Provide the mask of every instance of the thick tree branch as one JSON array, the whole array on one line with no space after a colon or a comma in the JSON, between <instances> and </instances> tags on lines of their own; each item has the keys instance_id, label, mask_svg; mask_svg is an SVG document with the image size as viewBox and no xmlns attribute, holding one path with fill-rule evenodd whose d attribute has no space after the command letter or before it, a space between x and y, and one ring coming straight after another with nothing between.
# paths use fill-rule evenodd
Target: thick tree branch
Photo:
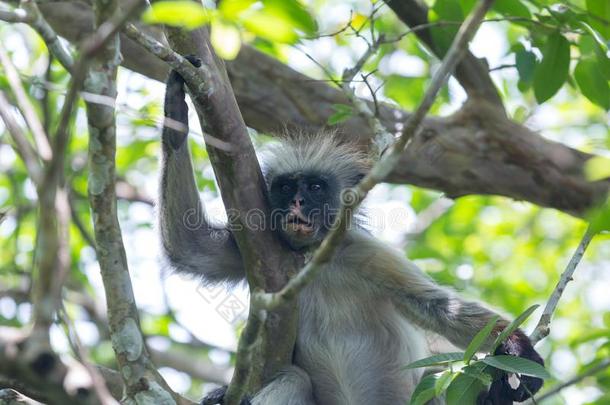
<instances>
[{"instance_id":1,"label":"thick tree branch","mask_svg":"<svg viewBox=\"0 0 610 405\"><path fill-rule=\"evenodd\" d=\"M406 183L442 191L452 198L470 194L496 194L575 214L582 214L596 202L604 198L610 187L610 181L588 182L583 175L583 163L592 156L555 142L549 141L529 129L510 120L494 105L479 99L468 102L461 111L447 118L427 118L403 155L400 163L388 180L395 183ZM332 104L349 104L349 100L342 91L301 74L276 60L248 46L243 46L236 60L227 63L228 72L241 112L248 126L264 132L282 131L287 125L315 131L325 127L328 119L333 113ZM55 2L40 6L50 24L63 36L73 41L81 39L93 30L92 10L82 3ZM125 59L122 65L158 80L165 80L168 71L167 64L158 59L132 40L123 36L122 48ZM374 135L363 117L356 115L340 125L341 134L366 146ZM397 131L409 114L404 111L381 104L380 119L385 127ZM202 43L200 31L192 31L192 43ZM146 28L147 32L160 39L157 28ZM480 77L478 71L474 70L473 76Z\"/></svg>"},{"instance_id":2,"label":"thick tree branch","mask_svg":"<svg viewBox=\"0 0 610 405\"><path fill-rule=\"evenodd\" d=\"M530 339L534 345L547 336L550 332L550 325L552 316L556 309L560 299L567 285L572 279L575 270L583 256L589 244L594 236L594 233L588 228L565 269L561 275L559 280L545 307L537 325L531 335Z\"/></svg>"},{"instance_id":3,"label":"thick tree branch","mask_svg":"<svg viewBox=\"0 0 610 405\"><path fill-rule=\"evenodd\" d=\"M228 211L238 215L228 215L246 270L248 280L251 290L277 291L287 282L289 270L296 271L298 258L279 241L276 234L262 224L270 217L262 174L244 122L238 107L222 61L215 54L210 44L208 31L204 28L191 32L166 28L169 40L179 54L194 54L202 59L203 80L195 80L183 63L170 63L185 79L198 112L207 148L220 188L224 204ZM257 391L265 380L290 363L296 334L296 306L284 306L260 319L260 314L251 312L245 329L239 343L235 372L226 399L229 404L235 403L247 393ZM128 33L151 51L166 61L181 60L180 56L150 38L140 35L134 27L129 27ZM254 346L254 339L258 339L259 349L255 356L243 355L244 347Z\"/></svg>"}]
</instances>

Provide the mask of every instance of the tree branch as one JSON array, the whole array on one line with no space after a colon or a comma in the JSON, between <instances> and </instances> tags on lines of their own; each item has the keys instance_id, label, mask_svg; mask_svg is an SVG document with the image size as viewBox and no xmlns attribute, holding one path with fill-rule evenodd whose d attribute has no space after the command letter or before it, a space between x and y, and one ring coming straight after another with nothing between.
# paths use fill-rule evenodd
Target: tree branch
<instances>
[{"instance_id":1,"label":"tree branch","mask_svg":"<svg viewBox=\"0 0 610 405\"><path fill-rule=\"evenodd\" d=\"M13 147L24 163L29 175L34 183L38 185L42 180L42 168L35 150L29 142L15 118L11 110L12 107L1 90L0 93L0 115L9 133L15 144Z\"/></svg>"},{"instance_id":2,"label":"tree branch","mask_svg":"<svg viewBox=\"0 0 610 405\"><path fill-rule=\"evenodd\" d=\"M49 50L59 61L63 65L66 70L71 71L73 63L73 59L69 50L65 48L55 32L42 16L35 1L33 0L24 0L20 2L23 8L19 8L12 11L8 11L4 10L0 11L0 20L17 23L26 23L36 30L46 43Z\"/></svg>"},{"instance_id":3,"label":"tree branch","mask_svg":"<svg viewBox=\"0 0 610 405\"><path fill-rule=\"evenodd\" d=\"M550 324L553 314L556 309L560 299L568 283L574 279L572 277L576 268L580 262L589 244L594 236L594 233L588 228L582 238L578 246L562 274L545 307L536 327L530 336L533 346L550 334Z\"/></svg>"},{"instance_id":4,"label":"tree branch","mask_svg":"<svg viewBox=\"0 0 610 405\"><path fill-rule=\"evenodd\" d=\"M86 101L90 137L89 148L89 162L90 174L88 178L89 201L93 212L94 228L98 259L107 300L110 335L125 387L126 396L136 402L147 401L154 403L179 403L187 400L180 397L169 388L152 363L139 328L139 318L128 270L126 257L116 210L115 173L116 130L114 105L96 103ZM116 98L116 76L119 60L119 46L118 35L110 33L99 45L91 61L84 87L85 91L103 97ZM99 2L97 9L97 23L101 28L107 21L117 18L118 1L114 0L109 3ZM125 21L122 17L114 21Z\"/></svg>"},{"instance_id":5,"label":"tree branch","mask_svg":"<svg viewBox=\"0 0 610 405\"><path fill-rule=\"evenodd\" d=\"M592 376L609 368L610 366L610 359L604 359L596 365L566 381L555 386L538 396L525 402L524 405L534 405L542 403L542 401L547 399L557 394L562 390L572 385L576 384L580 382L586 378Z\"/></svg>"},{"instance_id":6,"label":"tree branch","mask_svg":"<svg viewBox=\"0 0 610 405\"><path fill-rule=\"evenodd\" d=\"M470 194L494 194L527 201L573 214L582 215L597 202L603 200L610 187L610 181L588 182L583 175L583 165L592 155L575 150L561 144L544 139L537 133L508 119L495 105L489 104L482 98L470 100L456 115L445 118L427 118L423 123L423 129L416 134L388 181L439 190L453 198ZM282 132L287 124L314 132L326 127L329 118L333 113L332 104L349 104L349 100L341 90L329 86L327 82L313 79L299 73L278 61L248 46L243 46L236 59L227 63L228 72L241 111L247 125L261 132ZM39 4L46 18L61 35L75 42L93 31L92 11L88 6L78 3L59 2L51 4ZM165 80L168 72L167 65L134 41L122 36L124 66L158 80ZM340 134L353 142L368 146L373 133L362 116L356 114L339 126ZM382 104L379 109L382 125L392 131L397 131L408 116L408 112ZM156 27L145 27L146 32L158 39L163 37ZM473 70L472 77L483 77L478 70ZM195 43L202 42L194 30Z\"/></svg>"},{"instance_id":7,"label":"tree branch","mask_svg":"<svg viewBox=\"0 0 610 405\"><path fill-rule=\"evenodd\" d=\"M4 69L8 81L12 91L16 98L18 106L33 136L37 152L40 157L43 161L47 161L51 159L52 155L51 147L42 124L35 110L33 105L26 94L17 70L13 64L4 46L0 43L0 61Z\"/></svg>"}]
</instances>

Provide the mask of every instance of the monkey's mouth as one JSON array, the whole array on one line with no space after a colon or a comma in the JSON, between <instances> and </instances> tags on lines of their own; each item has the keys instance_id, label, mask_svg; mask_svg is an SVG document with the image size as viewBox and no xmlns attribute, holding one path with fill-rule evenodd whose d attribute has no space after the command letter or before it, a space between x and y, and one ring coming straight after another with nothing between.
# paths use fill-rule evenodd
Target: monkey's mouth
<instances>
[{"instance_id":1,"label":"monkey's mouth","mask_svg":"<svg viewBox=\"0 0 610 405\"><path fill-rule=\"evenodd\" d=\"M314 229L314 224L305 217L302 213L298 212L291 212L286 216L285 221L286 226L287 230L305 236L313 233Z\"/></svg>"}]
</instances>

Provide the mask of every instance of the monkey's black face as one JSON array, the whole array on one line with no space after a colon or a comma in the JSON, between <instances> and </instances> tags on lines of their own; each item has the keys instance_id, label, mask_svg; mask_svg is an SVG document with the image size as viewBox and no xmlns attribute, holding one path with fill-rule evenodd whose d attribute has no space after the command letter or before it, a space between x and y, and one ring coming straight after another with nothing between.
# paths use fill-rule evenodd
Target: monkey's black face
<instances>
[{"instance_id":1,"label":"monkey's black face","mask_svg":"<svg viewBox=\"0 0 610 405\"><path fill-rule=\"evenodd\" d=\"M299 172L275 177L270 187L270 200L272 211L272 222L293 249L300 249L320 242L330 228L340 205L340 192L337 182L334 178L314 173L303 173Z\"/></svg>"}]
</instances>

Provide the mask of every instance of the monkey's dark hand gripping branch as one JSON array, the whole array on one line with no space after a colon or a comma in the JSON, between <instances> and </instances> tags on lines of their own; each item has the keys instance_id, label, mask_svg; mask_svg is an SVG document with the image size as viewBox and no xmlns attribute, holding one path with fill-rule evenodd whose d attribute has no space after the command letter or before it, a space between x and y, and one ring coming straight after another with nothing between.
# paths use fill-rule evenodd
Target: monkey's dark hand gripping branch
<instances>
[{"instance_id":1,"label":"monkey's dark hand gripping branch","mask_svg":"<svg viewBox=\"0 0 610 405\"><path fill-rule=\"evenodd\" d=\"M513 401L522 402L529 398L539 390L543 384L543 380L536 377L521 375L519 378L520 382L519 386L513 389L509 383L509 374L502 372L498 378L494 380L488 392L479 396L478 401L478 405L512 405ZM529 338L520 330L516 330L505 342L496 349L494 355L511 355L528 359L544 366L544 362L540 355L534 349Z\"/></svg>"},{"instance_id":2,"label":"monkey's dark hand gripping branch","mask_svg":"<svg viewBox=\"0 0 610 405\"><path fill-rule=\"evenodd\" d=\"M170 147L174 150L178 149L184 142L188 134L188 108L185 98L185 82L181 75L175 70L171 70L166 83L166 88L164 108L164 115L166 118L162 135L162 140L164 147ZM200 67L202 63L200 59L192 55L189 55L184 57L196 67Z\"/></svg>"}]
</instances>

